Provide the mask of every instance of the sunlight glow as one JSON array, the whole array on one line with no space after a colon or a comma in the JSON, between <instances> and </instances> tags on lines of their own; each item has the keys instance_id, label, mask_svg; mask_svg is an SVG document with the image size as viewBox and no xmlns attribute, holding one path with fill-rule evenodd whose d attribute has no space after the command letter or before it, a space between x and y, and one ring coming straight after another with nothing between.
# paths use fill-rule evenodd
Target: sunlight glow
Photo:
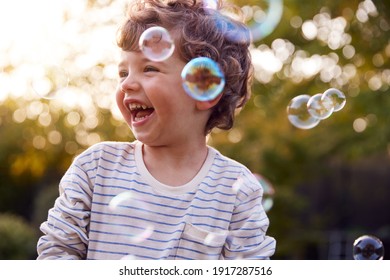
<instances>
[{"instance_id":1,"label":"sunlight glow","mask_svg":"<svg viewBox=\"0 0 390 280\"><path fill-rule=\"evenodd\" d=\"M92 7L88 0L69 1L65 0L16 0L10 1L0 0L0 79L0 103L12 99L17 105L17 109L12 114L12 122L19 123L32 120L45 130L45 134L25 136L30 138L32 146L37 149L45 150L64 141L64 137L56 127L61 112L65 112L68 116L64 121L65 125L74 129L76 133L76 140L65 142L65 151L70 154L77 154L82 146L89 146L102 140L100 134L92 131L102 122L102 115L99 109L107 109L116 108L115 95L117 80L117 61L120 49L116 46L116 30L123 17L127 0L97 1ZM114 112L113 117L118 120L122 118L120 114ZM32 134L25 131L24 135ZM117 131L124 131L123 127Z\"/></svg>"},{"instance_id":2,"label":"sunlight glow","mask_svg":"<svg viewBox=\"0 0 390 280\"><path fill-rule=\"evenodd\" d=\"M0 43L0 52L7 55L2 55L0 59L0 79L1 83L0 96L0 101L5 99L9 96L16 98L22 97L28 100L39 99L33 87L34 84L45 93L58 89L42 74L42 69L46 69L54 66L69 74L70 86L66 89L59 88L66 97L59 98L63 101L67 102L66 106L75 106L88 107L91 102L88 98L83 98L79 91L89 95L92 93L82 89L88 89L82 77L88 77L96 65L103 63L110 66L98 70L100 75L95 75L97 82L106 79L111 81L109 88L105 86L106 91L99 95L112 95L116 81L116 69L114 74L112 65L116 64L118 49L115 43L117 24L124 11L125 0L116 1L100 9L88 9L88 0L69 1L63 0L52 1L48 0L38 0L34 1L22 0L0 1L0 32L2 36ZM76 93L71 93L76 87L79 88ZM102 104L107 108L111 105Z\"/></svg>"}]
</instances>

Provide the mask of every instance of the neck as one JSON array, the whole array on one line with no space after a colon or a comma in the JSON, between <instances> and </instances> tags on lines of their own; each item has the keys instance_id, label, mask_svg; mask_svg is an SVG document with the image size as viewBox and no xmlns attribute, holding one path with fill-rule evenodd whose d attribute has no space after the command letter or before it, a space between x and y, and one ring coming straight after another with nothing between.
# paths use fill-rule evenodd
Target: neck
<instances>
[{"instance_id":1,"label":"neck","mask_svg":"<svg viewBox=\"0 0 390 280\"><path fill-rule=\"evenodd\" d=\"M153 146L143 145L143 158L147 168L152 175L154 177L162 183L173 186L178 186L183 185L195 177L203 165L208 153L208 149L205 141L196 143L192 142L180 145L168 146Z\"/></svg>"}]
</instances>

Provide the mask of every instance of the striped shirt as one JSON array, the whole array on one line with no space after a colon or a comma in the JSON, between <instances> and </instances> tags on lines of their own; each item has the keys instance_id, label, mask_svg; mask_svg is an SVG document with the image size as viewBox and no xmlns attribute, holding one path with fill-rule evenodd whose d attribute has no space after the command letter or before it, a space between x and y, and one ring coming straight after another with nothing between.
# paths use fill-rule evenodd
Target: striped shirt
<instances>
[{"instance_id":1,"label":"striped shirt","mask_svg":"<svg viewBox=\"0 0 390 280\"><path fill-rule=\"evenodd\" d=\"M222 155L215 148L208 147L208 156L202 167L195 177L185 185L174 187L163 184L155 179L146 168L142 156L142 143L136 141L131 143L119 142L102 142L91 147L77 156L61 180L59 188L60 194L56 200L53 208L49 210L48 219L39 227L43 233L37 244L38 259L207 259L268 259L274 254L276 241L265 234L270 222L261 204L263 189L250 171L243 165Z\"/></svg>"}]
</instances>

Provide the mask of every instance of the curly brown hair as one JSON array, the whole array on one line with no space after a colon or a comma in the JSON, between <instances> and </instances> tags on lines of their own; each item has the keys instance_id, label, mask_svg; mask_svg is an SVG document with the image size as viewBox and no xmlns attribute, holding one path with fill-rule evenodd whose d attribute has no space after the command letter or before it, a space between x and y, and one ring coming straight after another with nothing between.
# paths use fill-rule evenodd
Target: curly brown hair
<instances>
[{"instance_id":1,"label":"curly brown hair","mask_svg":"<svg viewBox=\"0 0 390 280\"><path fill-rule=\"evenodd\" d=\"M208 134L214 127L229 130L233 125L236 109L243 107L251 95L252 66L249 48L251 40L250 32L243 22L225 15L222 11L239 10L235 6L225 3L221 0L215 0L216 7L210 8L204 3L208 1L194 0L132 0L129 4L125 20L119 29L117 43L119 47L125 51L133 51L138 50L138 39L147 28L154 26L160 26L166 28L173 36L180 57L187 62L197 57L206 57L210 58L218 63L225 75L225 86L222 97L214 107L205 128L205 133Z\"/></svg>"}]
</instances>

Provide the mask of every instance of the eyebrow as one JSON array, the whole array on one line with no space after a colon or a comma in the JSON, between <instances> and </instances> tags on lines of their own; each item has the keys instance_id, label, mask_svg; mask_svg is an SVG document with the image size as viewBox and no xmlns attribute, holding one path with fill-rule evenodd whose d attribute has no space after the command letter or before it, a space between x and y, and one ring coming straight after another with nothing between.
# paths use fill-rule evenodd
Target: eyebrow
<instances>
[{"instance_id":1,"label":"eyebrow","mask_svg":"<svg viewBox=\"0 0 390 280\"><path fill-rule=\"evenodd\" d=\"M167 65L166 60L162 61L154 61L149 59L145 57L141 57L139 62L142 63L149 63L147 62L157 63L162 65L165 66ZM123 67L125 67L127 60L121 60L119 64L118 63L118 68Z\"/></svg>"},{"instance_id":2,"label":"eyebrow","mask_svg":"<svg viewBox=\"0 0 390 280\"><path fill-rule=\"evenodd\" d=\"M118 68L124 67L126 63L122 60L121 60L119 64L118 62Z\"/></svg>"}]
</instances>

